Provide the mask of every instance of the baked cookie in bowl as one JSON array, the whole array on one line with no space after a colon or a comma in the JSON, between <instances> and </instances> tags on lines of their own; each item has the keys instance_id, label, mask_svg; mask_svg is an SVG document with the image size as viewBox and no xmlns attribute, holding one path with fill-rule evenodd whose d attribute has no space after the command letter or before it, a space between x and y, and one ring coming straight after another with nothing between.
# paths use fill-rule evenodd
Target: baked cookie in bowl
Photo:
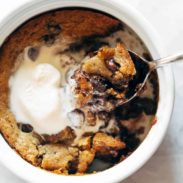
<instances>
[{"instance_id":1,"label":"baked cookie in bowl","mask_svg":"<svg viewBox=\"0 0 183 183\"><path fill-rule=\"evenodd\" d=\"M124 22L105 13L94 10L73 7L50 11L36 16L27 21L17 29L2 43L0 59L2 73L0 76L1 99L0 112L1 118L0 127L2 135L11 147L16 150L21 157L33 165L57 174L66 175L89 175L100 174L102 171L112 169L118 163L122 164L140 144L144 139L155 122L159 96L158 78L155 72L151 75L142 92L139 96L129 103L115 108L109 112L105 110L95 111L83 111L79 108L74 107L75 101L73 91L74 84L72 76L83 60L93 55L101 48L105 46L115 47L118 43L123 43L127 48L136 52L142 56L152 58L145 44L132 29ZM96 82L98 88L98 78L93 77Z\"/></svg>"}]
</instances>

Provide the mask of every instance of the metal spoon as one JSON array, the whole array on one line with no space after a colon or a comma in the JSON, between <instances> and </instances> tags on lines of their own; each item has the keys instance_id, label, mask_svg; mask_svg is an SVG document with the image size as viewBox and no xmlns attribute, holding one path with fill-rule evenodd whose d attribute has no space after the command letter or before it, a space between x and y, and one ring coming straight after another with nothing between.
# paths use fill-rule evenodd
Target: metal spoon
<instances>
[{"instance_id":1,"label":"metal spoon","mask_svg":"<svg viewBox=\"0 0 183 183\"><path fill-rule=\"evenodd\" d=\"M129 51L129 52L134 63L136 68L136 74L133 79L129 82L128 88L126 92L125 99L117 102L117 106L124 104L130 101L135 97L137 96L144 86L146 82L148 77L153 70L157 69L166 65L177 61L183 59L183 53L180 53L170 56L160 59L152 61L148 61L135 53L131 51Z\"/></svg>"}]
</instances>

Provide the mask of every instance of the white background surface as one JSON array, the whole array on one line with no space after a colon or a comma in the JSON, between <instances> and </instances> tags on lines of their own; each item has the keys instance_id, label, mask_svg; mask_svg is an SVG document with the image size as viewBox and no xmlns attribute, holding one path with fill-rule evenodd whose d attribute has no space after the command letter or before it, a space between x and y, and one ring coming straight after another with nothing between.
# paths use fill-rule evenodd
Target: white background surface
<instances>
[{"instance_id":1,"label":"white background surface","mask_svg":"<svg viewBox=\"0 0 183 183\"><path fill-rule=\"evenodd\" d=\"M183 93L181 89L183 89L183 62L173 66L175 77L176 87L176 91L175 104L173 114L169 128L165 138L162 144L158 150L153 157L149 160L147 164L136 173L122 183L183 183ZM168 55L183 50L183 0L127 0L129 1L124 0L139 10L154 27L159 34L161 38L163 43L167 49ZM0 0L0 21L11 12L11 11L29 0ZM14 175L2 165L0 163L0 183L26 183L24 181Z\"/></svg>"}]
</instances>

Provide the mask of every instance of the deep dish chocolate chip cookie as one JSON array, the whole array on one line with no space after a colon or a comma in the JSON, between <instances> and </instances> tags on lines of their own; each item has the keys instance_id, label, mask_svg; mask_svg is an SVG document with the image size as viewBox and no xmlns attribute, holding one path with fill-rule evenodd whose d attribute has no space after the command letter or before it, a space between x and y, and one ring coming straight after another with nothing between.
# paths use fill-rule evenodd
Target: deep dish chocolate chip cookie
<instances>
[{"instance_id":1,"label":"deep dish chocolate chip cookie","mask_svg":"<svg viewBox=\"0 0 183 183\"><path fill-rule=\"evenodd\" d=\"M108 94L110 101L110 105L117 99L122 97L123 90L127 82L135 73L132 62L125 48L132 50L142 56L150 57L149 53L145 46L136 34L130 28L120 21L104 13L88 10L76 8L70 9L62 9L44 13L29 20L14 31L5 41L0 49L0 131L3 136L9 145L19 153L22 158L36 166L55 173L68 175L72 174L77 175L81 175L87 173L93 173L97 168L95 161L105 162L106 167L100 171L113 166L129 156L138 146L145 137L153 124L157 107L158 99L158 80L155 71L151 74L142 92L134 100L122 106L116 107L109 111L104 104L107 100L103 93ZM99 108L93 109L89 102L96 103ZM94 90L97 96L90 96L90 90ZM77 91L80 97L75 97L75 90L78 85ZM83 73L78 70L82 64ZM119 55L123 55L124 60L120 60ZM97 64L93 71L91 65ZM87 106L83 107L87 102Z\"/></svg>"}]
</instances>

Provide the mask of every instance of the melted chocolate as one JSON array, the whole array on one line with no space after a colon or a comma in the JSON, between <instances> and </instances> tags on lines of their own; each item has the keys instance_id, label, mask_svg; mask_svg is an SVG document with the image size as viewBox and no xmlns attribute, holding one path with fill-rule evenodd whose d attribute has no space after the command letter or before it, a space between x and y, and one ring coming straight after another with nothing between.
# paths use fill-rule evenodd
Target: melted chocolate
<instances>
[{"instance_id":1,"label":"melted chocolate","mask_svg":"<svg viewBox=\"0 0 183 183\"><path fill-rule=\"evenodd\" d=\"M120 67L120 66L117 62L116 63L114 58L113 58L112 58L105 60L105 61L107 68L113 72L116 72Z\"/></svg>"},{"instance_id":2,"label":"melted chocolate","mask_svg":"<svg viewBox=\"0 0 183 183\"><path fill-rule=\"evenodd\" d=\"M33 131L33 127L31 125L27 124L19 123L18 126L21 131L25 133L31 133Z\"/></svg>"},{"instance_id":3,"label":"melted chocolate","mask_svg":"<svg viewBox=\"0 0 183 183\"><path fill-rule=\"evenodd\" d=\"M28 53L27 53L29 58L33 61L37 61L36 60L39 54L39 48L35 47L32 47L28 49Z\"/></svg>"}]
</instances>

